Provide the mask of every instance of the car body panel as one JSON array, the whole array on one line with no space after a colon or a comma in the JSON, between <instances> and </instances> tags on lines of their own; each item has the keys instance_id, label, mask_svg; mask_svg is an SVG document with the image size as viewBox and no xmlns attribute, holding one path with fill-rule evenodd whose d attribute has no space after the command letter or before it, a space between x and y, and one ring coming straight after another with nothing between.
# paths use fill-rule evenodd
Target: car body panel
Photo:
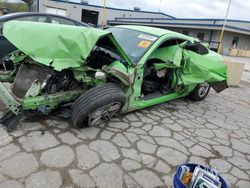
<instances>
[{"instance_id":1,"label":"car body panel","mask_svg":"<svg viewBox=\"0 0 250 188\"><path fill-rule=\"evenodd\" d=\"M222 63L222 58L212 51L209 53L205 55L201 55L191 51L185 50L184 51L184 56L186 60L186 62L184 66L183 73L181 76L182 81L185 85L202 83L207 82L209 83L226 80L227 76L227 68L226 64Z\"/></svg>"},{"instance_id":2,"label":"car body panel","mask_svg":"<svg viewBox=\"0 0 250 188\"><path fill-rule=\"evenodd\" d=\"M227 67L222 62L221 56L211 51L203 56L185 48L189 45L199 41L198 40L178 33L161 29L138 26L116 26L122 28L140 31L143 33L147 32L158 37L157 39L142 57L136 65L131 63L128 57L110 32L99 30L92 28L82 28L71 26L66 26L38 23L12 21L4 24L4 33L5 37L23 52L27 56L33 59L37 63L50 67L59 72L66 69L72 69L77 80L87 84L88 80L83 73L90 68L85 66L85 61L98 43L106 37L109 40L107 46L115 48L115 52L123 58L127 63L126 65L118 60L115 61L108 65L105 65L100 69L93 71L98 72L102 72L115 77L122 83L122 87L127 97L127 101L121 111L122 113L150 106L178 98L186 96L195 88L197 84L206 82L213 83L217 83L224 82L227 78ZM173 80L171 84L173 92L146 100L142 94L142 87L145 65L147 61L156 58L164 62L154 67L158 70L168 67L173 69ZM73 90L67 92L67 97L64 96L66 92L61 92L53 94L42 96L25 97L22 102L23 109L27 110L30 109L34 110L42 105L48 105L53 109L61 102L73 100L86 90L78 91ZM172 39L181 39L186 42L161 49L159 48L161 44ZM103 84L107 81L93 78L95 86ZM23 30L27 30L24 34Z\"/></svg>"},{"instance_id":3,"label":"car body panel","mask_svg":"<svg viewBox=\"0 0 250 188\"><path fill-rule=\"evenodd\" d=\"M117 27L122 28L139 30L139 31L157 35L157 32L160 31L158 39L144 55L138 63L136 67L135 78L136 81L133 84L130 89L131 93L127 110L129 111L150 106L188 95L196 86L198 82L197 77L201 75L200 84L207 80L211 83L214 82L223 82L223 80L227 80L227 66L222 63L222 59L220 55L210 50L208 54L203 56L204 55L195 54L194 52L184 49L186 43L183 43L182 45L170 47L168 51L164 52L164 50L158 49L161 44L168 40L175 39L181 39L188 42L192 43L199 42L197 39L190 37L174 32L162 29L143 26L137 26L124 25L120 26L114 26ZM176 71L178 75L176 75L178 83L176 83L175 93L168 94L168 95L148 100L144 100L141 96L141 90L143 79L144 67L146 62L152 58L157 58L167 62L166 63L165 67L169 67L171 66L168 62L168 60L174 60L175 58L179 59L183 58L186 66L182 66L177 68L179 66L174 65L171 67L176 68ZM203 74L207 71L211 71L211 74ZM227 88L225 81L222 88ZM204 58L206 66L202 64ZM199 71L204 72L200 75Z\"/></svg>"},{"instance_id":4,"label":"car body panel","mask_svg":"<svg viewBox=\"0 0 250 188\"><path fill-rule=\"evenodd\" d=\"M88 24L76 21L69 18L57 15L46 13L25 12L24 12L21 12L17 13L13 13L5 15L0 17L0 50L1 48L0 55L0 59L1 59L6 55L18 49L12 44L4 37L2 35L2 31L3 23L13 20L20 20L27 21L31 19L29 18L35 18L37 17L44 18L44 21L42 22L48 23L52 23L52 18L60 19L61 21L65 21L65 25L67 23L73 25L79 26L90 27ZM33 21L37 21L38 23L38 19Z\"/></svg>"},{"instance_id":5,"label":"car body panel","mask_svg":"<svg viewBox=\"0 0 250 188\"><path fill-rule=\"evenodd\" d=\"M98 40L105 37L109 37L109 42L114 44L118 52L127 62L131 62L130 61L123 51L113 38L112 34L106 31L102 31L94 28L86 27L82 27L63 25L59 25L43 23L39 23L22 21L11 21L4 24L3 35L13 44L20 50L30 57L35 61L45 65L53 67L54 70L60 71L64 69L80 67L85 61L96 44ZM30 37L34 32L37 35L33 35L32 40Z\"/></svg>"}]
</instances>

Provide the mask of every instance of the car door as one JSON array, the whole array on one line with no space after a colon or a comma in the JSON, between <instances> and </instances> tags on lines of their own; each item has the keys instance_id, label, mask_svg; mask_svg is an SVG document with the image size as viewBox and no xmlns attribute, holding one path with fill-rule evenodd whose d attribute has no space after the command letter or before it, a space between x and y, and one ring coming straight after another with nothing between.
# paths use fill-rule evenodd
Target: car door
<instances>
[{"instance_id":1,"label":"car door","mask_svg":"<svg viewBox=\"0 0 250 188\"><path fill-rule=\"evenodd\" d=\"M26 21L41 22L46 23L47 21L47 16L39 16L33 15L35 16L24 16L16 17L12 19L5 20L0 22L0 54L0 61L5 56L10 53L16 50L17 50L15 46L10 43L2 34L2 32L3 26L5 22L13 20Z\"/></svg>"},{"instance_id":2,"label":"car door","mask_svg":"<svg viewBox=\"0 0 250 188\"><path fill-rule=\"evenodd\" d=\"M134 95L130 105L132 109L144 108L150 106L164 102L184 96L185 96L185 93L178 92L179 88L179 78L178 71L181 71L183 68L183 63L180 62L182 58L180 55L179 45L184 42L188 40L184 36L183 38L179 38L175 36L171 37L167 36L164 36L158 40L148 51L143 57L140 61L137 67L136 72L136 80L133 86ZM151 68L147 64L152 60L157 65L152 67L157 71L160 71L161 73L156 76L161 74L162 72L161 69L167 68L165 75L169 76L167 81L162 80L162 84L167 83L172 90L169 92L159 92L153 93L147 94L149 93L144 93L143 83L145 80L145 76L147 76L147 68ZM159 81L157 78L156 81L149 85L149 87L154 87Z\"/></svg>"}]
</instances>

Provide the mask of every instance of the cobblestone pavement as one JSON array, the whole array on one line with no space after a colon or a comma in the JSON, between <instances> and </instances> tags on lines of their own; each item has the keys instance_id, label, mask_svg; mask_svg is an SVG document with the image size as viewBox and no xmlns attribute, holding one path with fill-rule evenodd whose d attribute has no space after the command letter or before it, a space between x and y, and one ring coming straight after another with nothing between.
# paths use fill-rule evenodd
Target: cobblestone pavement
<instances>
[{"instance_id":1,"label":"cobblestone pavement","mask_svg":"<svg viewBox=\"0 0 250 188\"><path fill-rule=\"evenodd\" d=\"M165 187L171 187L176 165L183 163L192 162L206 164L216 167L222 175L232 187L239 187L246 188L250 186L250 85L245 83L238 88L230 88L219 94L211 92L205 101L199 102L193 102L187 99L181 99L134 112L121 116L102 126L78 130L68 123L51 117L47 119L30 117L26 118L14 132L9 134L0 126L0 187L38 187L96 187Z\"/></svg>"}]
</instances>

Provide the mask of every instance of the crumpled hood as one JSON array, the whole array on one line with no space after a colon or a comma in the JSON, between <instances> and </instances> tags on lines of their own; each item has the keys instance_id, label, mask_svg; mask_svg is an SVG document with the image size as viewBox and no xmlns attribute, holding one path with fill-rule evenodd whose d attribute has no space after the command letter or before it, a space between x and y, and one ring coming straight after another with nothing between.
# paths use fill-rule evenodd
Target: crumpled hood
<instances>
[{"instance_id":1,"label":"crumpled hood","mask_svg":"<svg viewBox=\"0 0 250 188\"><path fill-rule=\"evenodd\" d=\"M52 67L56 70L60 71L63 69L79 67L83 64L98 41L100 39L104 37L108 37L109 41L114 45L117 53L130 63L130 61L119 45L115 40L113 36L110 32L88 27L84 27L63 25L44 23L29 22L23 21L11 21L4 24L3 35L14 45L20 50L27 55L37 62Z\"/></svg>"}]
</instances>

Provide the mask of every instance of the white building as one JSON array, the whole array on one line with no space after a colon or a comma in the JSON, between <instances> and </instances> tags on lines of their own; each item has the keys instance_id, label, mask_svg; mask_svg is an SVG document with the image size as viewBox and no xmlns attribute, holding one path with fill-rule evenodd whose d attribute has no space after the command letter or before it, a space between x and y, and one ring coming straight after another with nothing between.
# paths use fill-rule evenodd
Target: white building
<instances>
[{"instance_id":1,"label":"white building","mask_svg":"<svg viewBox=\"0 0 250 188\"><path fill-rule=\"evenodd\" d=\"M69 0L68 4L66 0L39 0L39 12L55 13L56 14L64 15L83 22L92 24L96 26L100 26L102 21L103 6L91 5L87 4L86 1L76 0ZM149 18L147 17L154 18L175 18L171 16L163 13L157 12L143 11L138 8L135 7L135 10L121 9L106 7L104 24L105 23L106 25L108 20L112 20L119 17L122 18L134 18L139 17L144 18L142 17Z\"/></svg>"},{"instance_id":2,"label":"white building","mask_svg":"<svg viewBox=\"0 0 250 188\"><path fill-rule=\"evenodd\" d=\"M132 10L107 7L105 13L104 25L108 25L129 24L144 25L164 28L175 31L198 38L203 41L208 42L211 48L216 50L218 47L220 35L224 20L220 19L179 19L164 13L158 12L153 12L140 10L140 8L136 7ZM87 1L83 0L69 0L69 3L65 0L39 0L39 12L45 12L58 14L67 16L77 20L99 26L102 24L103 7L101 6L87 4ZM228 20L225 28L225 32L222 43L222 52L225 54L229 53L229 49L233 47L241 49L250 49L250 21L232 20Z\"/></svg>"}]
</instances>

